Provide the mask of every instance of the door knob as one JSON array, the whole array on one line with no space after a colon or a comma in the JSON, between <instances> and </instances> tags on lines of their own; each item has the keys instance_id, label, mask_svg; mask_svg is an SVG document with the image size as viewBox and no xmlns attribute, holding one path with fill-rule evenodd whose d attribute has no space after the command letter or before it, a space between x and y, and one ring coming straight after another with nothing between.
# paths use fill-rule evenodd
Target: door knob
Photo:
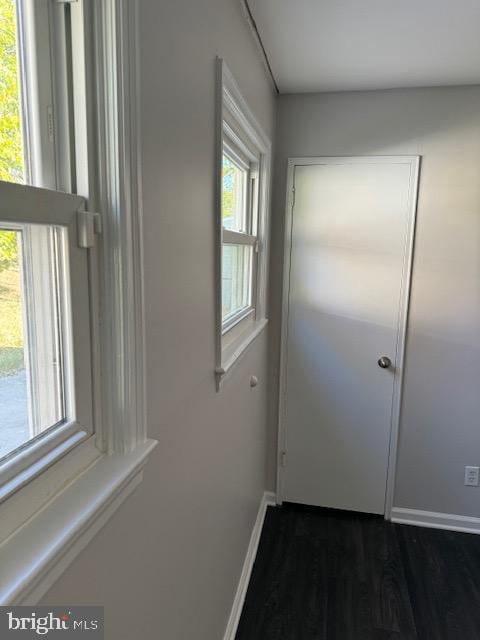
<instances>
[{"instance_id":1,"label":"door knob","mask_svg":"<svg viewBox=\"0 0 480 640\"><path fill-rule=\"evenodd\" d=\"M379 358L378 363L379 367L383 368L384 369L388 369L391 365L392 364L390 358L387 357L387 356L383 356Z\"/></svg>"}]
</instances>

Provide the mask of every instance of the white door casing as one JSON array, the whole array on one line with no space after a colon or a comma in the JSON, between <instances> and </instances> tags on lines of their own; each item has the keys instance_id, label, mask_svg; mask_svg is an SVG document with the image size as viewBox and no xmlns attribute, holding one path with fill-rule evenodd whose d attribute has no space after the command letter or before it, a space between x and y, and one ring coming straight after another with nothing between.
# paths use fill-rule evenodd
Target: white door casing
<instances>
[{"instance_id":1,"label":"white door casing","mask_svg":"<svg viewBox=\"0 0 480 640\"><path fill-rule=\"evenodd\" d=\"M294 158L289 161L280 383L278 493L280 500L390 515L393 487L413 244L419 163L419 157L403 156L371 157ZM384 355L391 359L392 367L381 369L376 362Z\"/></svg>"}]
</instances>

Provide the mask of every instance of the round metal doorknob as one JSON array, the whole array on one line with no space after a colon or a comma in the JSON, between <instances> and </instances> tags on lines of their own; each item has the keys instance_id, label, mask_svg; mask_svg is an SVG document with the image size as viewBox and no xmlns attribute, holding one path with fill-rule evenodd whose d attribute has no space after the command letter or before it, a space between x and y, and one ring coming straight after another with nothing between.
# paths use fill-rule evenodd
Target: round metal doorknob
<instances>
[{"instance_id":1,"label":"round metal doorknob","mask_svg":"<svg viewBox=\"0 0 480 640\"><path fill-rule=\"evenodd\" d=\"M383 368L384 369L388 369L391 365L392 364L390 358L387 357L387 356L383 356L379 358L378 363L379 367Z\"/></svg>"}]
</instances>

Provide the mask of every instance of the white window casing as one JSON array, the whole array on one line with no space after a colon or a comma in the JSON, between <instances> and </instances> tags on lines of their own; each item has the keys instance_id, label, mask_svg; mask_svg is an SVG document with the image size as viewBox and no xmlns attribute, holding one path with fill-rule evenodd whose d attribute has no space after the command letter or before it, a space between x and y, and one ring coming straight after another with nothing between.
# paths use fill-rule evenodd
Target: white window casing
<instances>
[{"instance_id":1,"label":"white window casing","mask_svg":"<svg viewBox=\"0 0 480 640\"><path fill-rule=\"evenodd\" d=\"M217 259L216 292L216 358L215 371L217 390L220 390L225 377L236 362L267 324L266 302L267 296L269 218L271 168L271 144L242 95L238 86L224 61L217 58L217 92L216 229L216 255ZM239 309L226 318L222 318L222 254L225 246L252 246L250 281L243 286L249 287L250 304ZM247 175L246 202L246 228L241 231L224 228L222 212L222 171L224 155Z\"/></svg>"}]
</instances>

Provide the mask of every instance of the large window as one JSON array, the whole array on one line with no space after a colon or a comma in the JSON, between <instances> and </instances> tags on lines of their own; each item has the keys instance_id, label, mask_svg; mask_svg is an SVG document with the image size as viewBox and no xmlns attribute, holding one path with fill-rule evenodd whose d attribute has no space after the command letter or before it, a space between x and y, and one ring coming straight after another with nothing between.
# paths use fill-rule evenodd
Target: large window
<instances>
[{"instance_id":1,"label":"large window","mask_svg":"<svg viewBox=\"0 0 480 640\"><path fill-rule=\"evenodd\" d=\"M0 604L34 604L141 480L143 467L156 442L146 438L143 370L143 307L141 253L138 105L138 0L0 0L0 567Z\"/></svg>"},{"instance_id":2,"label":"large window","mask_svg":"<svg viewBox=\"0 0 480 640\"><path fill-rule=\"evenodd\" d=\"M68 5L42 0L0 0L0 402L0 485L71 437L75 444L93 432L92 363L90 349L92 316L90 302L94 274L89 269L88 251L81 241L83 198L59 192L55 189L69 190L76 180L69 162L74 152L68 135L62 133L73 128L75 115L71 106L73 69L64 63L68 56L62 54L71 43L69 30L70 12Z\"/></svg>"},{"instance_id":3,"label":"large window","mask_svg":"<svg viewBox=\"0 0 480 640\"><path fill-rule=\"evenodd\" d=\"M219 144L219 227L219 267L217 355L216 371L218 388L223 377L243 351L262 329L266 322L265 304L267 271L268 197L270 174L270 144L242 96L228 69L223 62L219 60L219 73L222 99Z\"/></svg>"}]
</instances>

